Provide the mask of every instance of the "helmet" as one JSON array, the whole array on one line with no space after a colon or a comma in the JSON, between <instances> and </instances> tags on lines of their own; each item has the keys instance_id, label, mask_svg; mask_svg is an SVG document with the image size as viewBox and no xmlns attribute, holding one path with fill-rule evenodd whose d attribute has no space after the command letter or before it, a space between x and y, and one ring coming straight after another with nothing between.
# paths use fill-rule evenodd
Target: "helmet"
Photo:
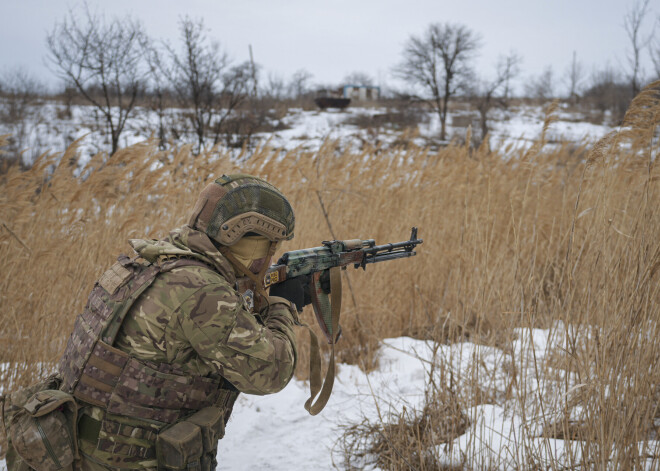
<instances>
[{"instance_id":1,"label":"helmet","mask_svg":"<svg viewBox=\"0 0 660 471\"><path fill-rule=\"evenodd\" d=\"M295 220L293 211L289 202L277 188L260 178L245 174L224 175L208 185L203 189L196 203L188 225L193 228L204 232L211 238L222 245L231 246L248 233L256 233L264 236L273 242L293 239Z\"/></svg>"}]
</instances>

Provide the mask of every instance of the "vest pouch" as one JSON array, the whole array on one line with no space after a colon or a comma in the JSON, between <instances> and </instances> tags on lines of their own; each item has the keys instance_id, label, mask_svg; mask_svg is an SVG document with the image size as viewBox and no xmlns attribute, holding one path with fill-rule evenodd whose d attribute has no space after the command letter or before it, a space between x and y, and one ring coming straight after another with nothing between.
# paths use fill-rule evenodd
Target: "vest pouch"
<instances>
[{"instance_id":1,"label":"vest pouch","mask_svg":"<svg viewBox=\"0 0 660 471\"><path fill-rule=\"evenodd\" d=\"M224 418L225 412L222 407L205 407L185 420L199 426L202 434L203 452L201 463L201 471L212 471L216 469L217 465L216 457L218 441L224 436L225 430L225 422Z\"/></svg>"},{"instance_id":2,"label":"vest pouch","mask_svg":"<svg viewBox=\"0 0 660 471\"><path fill-rule=\"evenodd\" d=\"M158 470L182 470L186 469L197 470L201 469L201 460L203 452L203 445L201 428L196 424L186 421L181 421L165 429L158 434L156 442L156 450L158 466Z\"/></svg>"},{"instance_id":3,"label":"vest pouch","mask_svg":"<svg viewBox=\"0 0 660 471\"><path fill-rule=\"evenodd\" d=\"M185 420L199 426L201 430L203 443L203 449L204 453L215 452L217 448L218 441L223 438L225 429L224 418L224 410L218 407L205 407Z\"/></svg>"},{"instance_id":4,"label":"vest pouch","mask_svg":"<svg viewBox=\"0 0 660 471\"><path fill-rule=\"evenodd\" d=\"M14 414L7 428L11 443L17 455L28 465L38 471L55 471L65 469L72 469L72 464L78 455L76 430L77 410L77 405L72 395L58 390L42 390L32 395Z\"/></svg>"}]
</instances>

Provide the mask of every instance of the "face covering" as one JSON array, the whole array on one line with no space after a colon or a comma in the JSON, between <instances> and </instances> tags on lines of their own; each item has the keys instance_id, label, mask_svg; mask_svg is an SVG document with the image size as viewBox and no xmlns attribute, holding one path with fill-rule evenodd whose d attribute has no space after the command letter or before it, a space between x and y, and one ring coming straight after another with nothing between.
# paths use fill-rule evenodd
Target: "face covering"
<instances>
[{"instance_id":1,"label":"face covering","mask_svg":"<svg viewBox=\"0 0 660 471\"><path fill-rule=\"evenodd\" d=\"M242 238L236 243L228 248L233 256L245 267L253 273L258 274L265 264L271 261L266 259L271 241L264 236L256 235L258 236L246 236Z\"/></svg>"}]
</instances>

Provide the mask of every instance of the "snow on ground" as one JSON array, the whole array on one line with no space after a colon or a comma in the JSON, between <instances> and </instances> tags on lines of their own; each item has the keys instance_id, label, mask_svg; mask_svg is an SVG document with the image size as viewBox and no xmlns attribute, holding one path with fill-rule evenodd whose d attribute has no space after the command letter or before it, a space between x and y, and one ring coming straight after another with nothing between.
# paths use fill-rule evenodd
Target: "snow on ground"
<instances>
[{"instance_id":1,"label":"snow on ground","mask_svg":"<svg viewBox=\"0 0 660 471\"><path fill-rule=\"evenodd\" d=\"M373 419L377 418L376 402L386 398L397 408L404 405L418 406L423 402L425 381L424 360L430 360L431 350L422 342L407 338L384 340L380 358L380 369L367 375L356 366L339 364L332 396L326 408L317 416L310 416L302 406L309 395L308 383L293 380L281 393L262 397L241 395L237 401L227 429L227 435L220 443L218 455L219 469L240 469L249 464L249 468L275 470L298 469L331 469L334 461L338 464L342 463L341 453L333 447L341 432L341 427L360 421L365 416ZM394 348L387 347L385 343L391 343ZM416 350L421 358L416 358Z\"/></svg>"},{"instance_id":2,"label":"snow on ground","mask_svg":"<svg viewBox=\"0 0 660 471\"><path fill-rule=\"evenodd\" d=\"M500 115L501 119L492 121L491 144L505 146L509 144L520 145L528 145L540 137L544 120L543 110L529 107ZM613 129L607 126L578 121L576 116L565 113L559 115L559 120L552 123L546 136L546 140L551 143L556 142L581 142L587 139L595 142Z\"/></svg>"},{"instance_id":3,"label":"snow on ground","mask_svg":"<svg viewBox=\"0 0 660 471\"><path fill-rule=\"evenodd\" d=\"M570 465L570 454L579 459L579 443L541 437L541 424L544 419L533 403L537 397L543 397L548 405L554 400L565 400L565 389L556 386L564 381L554 375L544 376L538 365L563 342L566 329L559 323L552 329L516 329L517 338L504 350L466 342L449 345L434 345L430 342L403 337L383 340L379 353L379 367L367 375L353 365L339 364L333 393L327 407L318 416L310 416L302 407L309 394L307 382L294 380L280 393L263 397L241 395L237 401L224 438L219 444L218 459L219 469L310 470L343 468L344 458L336 442L345 428L366 419L373 423L399 413L405 405L408 410L421 409L431 364L435 364L437 374L439 364L452 373L456 392L465 391L478 373L479 388L494 395L492 403L476 405L464 411L470 422L469 428L449 446L440 444L434 452L440 461L448 465L465 465L472 469L517 469L521 463L537 465L538 469L553 469L552 462L559 468ZM513 361L519 369L520 386L512 382ZM508 399L502 393L513 384L514 388ZM368 463L358 463L365 469L378 469ZM650 442L651 448L659 449L660 443ZM575 385L575 380L568 377L568 386ZM531 404L519 400L526 395ZM0 470L6 469L5 463L0 460Z\"/></svg>"},{"instance_id":4,"label":"snow on ground","mask_svg":"<svg viewBox=\"0 0 660 471\"><path fill-rule=\"evenodd\" d=\"M318 416L309 416L302 406L309 391L305 382L294 381L281 393L267 397L240 396L227 429L227 436L220 443L218 458L220 469L239 469L246 466L271 470L300 469L330 469L334 464L341 469L344 462L337 440L345 427L367 419L372 423L377 423L381 415L386 421L390 412L397 414L405 406L408 410L421 409L431 363L443 364L453 372L456 390L466 389L479 369L481 389L494 393L494 404L481 404L464 411L470 419L470 428L449 446L440 445L435 455L447 465L466 465L474 469L517 469L521 463L535 463L542 469L554 462L560 466L569 466L571 457L579 459L579 444L541 437L542 425L550 416L541 414L537 404L527 404L521 398L533 403L537 397L543 397L547 405L565 399L561 378L537 377L534 357L538 365L563 339L564 327L559 323L553 330L517 329L517 338L508 353L496 348L467 343L439 346L434 357L433 343L407 338L386 339L382 343L377 370L365 375L356 366L340 365L333 394L324 411ZM514 385L513 398L504 399L504 390L512 384L511 367L513 361L524 373L520 377L528 379L518 386ZM576 380L569 378L568 385L574 385Z\"/></svg>"},{"instance_id":5,"label":"snow on ground","mask_svg":"<svg viewBox=\"0 0 660 471\"><path fill-rule=\"evenodd\" d=\"M41 105L30 107L26 112L24 121L12 124L0 123L0 135L11 134L20 142L20 149L27 149L23 155L25 161L33 161L44 152L61 152L75 140L80 139L81 165L97 152L110 149L109 135L97 131L105 127L101 115L89 106L72 106L68 109L62 104L47 102ZM355 118L375 116L397 111L381 107L356 107L344 110L306 111L299 109L290 109L287 115L278 120L272 119L273 123L283 125L286 129L256 134L253 144L258 145L268 142L271 147L286 151L300 147L310 151L317 151L326 139L338 140L341 144L358 148L364 144L389 145L398 139L400 132L385 126L374 125L374 129L361 128L351 123ZM493 110L489 121L491 144L496 147L501 145L528 146L540 135L544 117L543 107L526 105L505 110ZM587 123L583 115L561 109L558 113L558 121L552 124L547 137L549 142L568 141L580 141L585 138L596 140L611 131L610 126ZM120 141L120 146L125 147L142 141L156 134L158 127L158 117L155 112L139 108L134 119L129 121ZM418 128L419 136L413 140L417 145L426 145L438 141L440 126L437 114L425 111L425 116ZM463 138L467 132L465 127L452 126L453 114L448 117L447 136ZM478 132L479 124L474 115L470 115L474 132ZM192 143L197 142L191 134L186 140ZM175 116L177 112L171 109L167 116ZM0 107L8 106L0 101ZM235 154L240 149L232 149Z\"/></svg>"},{"instance_id":6,"label":"snow on ground","mask_svg":"<svg viewBox=\"0 0 660 471\"><path fill-rule=\"evenodd\" d=\"M281 121L290 128L281 131L277 131L272 134L266 133L261 134L262 139L269 139L269 143L272 147L287 150L291 150L298 147L313 151L318 150L326 138L330 139L344 141L351 138L357 131L356 127L342 124L351 113L337 110L316 111L290 110L289 114Z\"/></svg>"}]
</instances>

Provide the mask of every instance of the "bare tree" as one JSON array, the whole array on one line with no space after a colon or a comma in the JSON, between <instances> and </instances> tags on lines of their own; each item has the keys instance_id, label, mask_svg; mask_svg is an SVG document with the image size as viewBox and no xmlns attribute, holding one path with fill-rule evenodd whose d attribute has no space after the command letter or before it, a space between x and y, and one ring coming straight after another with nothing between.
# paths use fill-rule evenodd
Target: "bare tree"
<instances>
[{"instance_id":1,"label":"bare tree","mask_svg":"<svg viewBox=\"0 0 660 471\"><path fill-rule=\"evenodd\" d=\"M449 100L464 86L471 75L471 61L481 45L481 37L465 26L458 24L445 23L443 24L431 24L422 37L410 36L404 48L402 61L395 69L395 74L401 78L412 84L421 86L430 97L429 103L434 111L438 114L441 124L440 140L446 139L446 122Z\"/></svg>"},{"instance_id":2,"label":"bare tree","mask_svg":"<svg viewBox=\"0 0 660 471\"><path fill-rule=\"evenodd\" d=\"M8 156L2 156L3 164L9 161L13 163L18 162L29 165L32 161L42 151L29 136L36 134L38 140L38 133L34 133L37 126L45 119L39 102L45 91L45 86L29 72L25 69L20 67L4 70L0 76L0 96L3 102L0 108L0 134L10 133L9 145L4 151ZM33 147L30 151L24 152L27 147Z\"/></svg>"},{"instance_id":3,"label":"bare tree","mask_svg":"<svg viewBox=\"0 0 660 471\"><path fill-rule=\"evenodd\" d=\"M285 96L286 91L286 87L284 79L280 76L273 73L269 73L267 77L267 81L265 86L262 92L264 96L272 100L276 100L277 101L282 100Z\"/></svg>"},{"instance_id":4,"label":"bare tree","mask_svg":"<svg viewBox=\"0 0 660 471\"><path fill-rule=\"evenodd\" d=\"M357 71L355 71L345 76L343 80L343 84L351 84L358 85L373 86L374 82L373 78L366 73Z\"/></svg>"},{"instance_id":5,"label":"bare tree","mask_svg":"<svg viewBox=\"0 0 660 471\"><path fill-rule=\"evenodd\" d=\"M167 135L167 110L171 96L171 92L168 87L167 79L161 72L166 66L163 64L164 58L162 51L153 43L150 40L145 47L145 57L148 67L148 75L147 88L145 96L145 101L148 108L155 113L158 118L158 134L159 146L162 150L166 147Z\"/></svg>"},{"instance_id":6,"label":"bare tree","mask_svg":"<svg viewBox=\"0 0 660 471\"><path fill-rule=\"evenodd\" d=\"M195 21L186 17L180 20L179 25L181 43L181 51L177 52L171 45L166 45L171 63L163 71L168 78L181 107L186 110L185 115L197 137L198 151L204 147L204 139L216 116L218 105L218 94L221 87L222 76L229 65L229 59L226 53L222 52L218 43L209 39L202 20Z\"/></svg>"},{"instance_id":7,"label":"bare tree","mask_svg":"<svg viewBox=\"0 0 660 471\"><path fill-rule=\"evenodd\" d=\"M310 72L304 69L299 69L293 74L289 83L289 95L295 99L300 98L304 95L309 91L310 83L313 76Z\"/></svg>"},{"instance_id":8,"label":"bare tree","mask_svg":"<svg viewBox=\"0 0 660 471\"><path fill-rule=\"evenodd\" d=\"M641 88L640 82L642 79L643 72L641 64L641 55L643 50L651 41L652 35L643 36L642 31L642 25L649 11L649 6L650 0L637 0L624 18L624 27L630 42L631 49L628 53L628 61L630 68L629 76L632 94L633 97L637 95Z\"/></svg>"},{"instance_id":9,"label":"bare tree","mask_svg":"<svg viewBox=\"0 0 660 471\"><path fill-rule=\"evenodd\" d=\"M584 81L584 67L582 62L578 61L576 52L574 50L571 63L565 72L564 79L568 87L568 97L573 104L577 103Z\"/></svg>"},{"instance_id":10,"label":"bare tree","mask_svg":"<svg viewBox=\"0 0 660 471\"><path fill-rule=\"evenodd\" d=\"M257 105L257 97L250 97L250 91L256 89L259 78L259 68L252 61L248 61L231 68L222 78L222 90L218 97L218 106L222 111L213 126L213 145L220 143L220 138L224 136L225 144L229 147L239 147L243 144L249 142L262 117ZM248 102L247 110L237 110L243 102ZM232 116L232 111L235 111L236 116Z\"/></svg>"},{"instance_id":11,"label":"bare tree","mask_svg":"<svg viewBox=\"0 0 660 471\"><path fill-rule=\"evenodd\" d=\"M630 90L629 85L619 71L608 64L602 68L593 71L590 78L590 83L584 92L585 99L589 101L592 106L604 114L608 111L612 113L612 123L619 123L623 117L627 109L630 102Z\"/></svg>"},{"instance_id":12,"label":"bare tree","mask_svg":"<svg viewBox=\"0 0 660 471\"><path fill-rule=\"evenodd\" d=\"M23 121L26 117L29 111L29 107L33 105L44 92L44 86L32 75L25 69L20 67L4 71L0 76L0 96L4 98L5 106L0 107L0 122L7 123L13 123Z\"/></svg>"},{"instance_id":13,"label":"bare tree","mask_svg":"<svg viewBox=\"0 0 660 471\"><path fill-rule=\"evenodd\" d=\"M111 154L118 150L120 137L135 108L137 98L143 88L143 80L146 72L143 59L144 30L139 22L130 18L106 20L90 11L86 5L83 18L79 19L73 11L60 22L56 23L54 29L47 35L48 59L51 68L56 74L67 82L73 84L80 94L101 114L111 136Z\"/></svg>"},{"instance_id":14,"label":"bare tree","mask_svg":"<svg viewBox=\"0 0 660 471\"><path fill-rule=\"evenodd\" d=\"M490 80L484 80L478 81L472 91L471 95L472 101L479 113L480 119L481 138L484 139L487 135L489 131L488 122L488 114L491 109L496 106L506 107L509 93L510 82L520 73L520 65L523 59L516 52L512 51L506 56L499 57L496 67L496 73L494 78Z\"/></svg>"},{"instance_id":15,"label":"bare tree","mask_svg":"<svg viewBox=\"0 0 660 471\"><path fill-rule=\"evenodd\" d=\"M232 112L247 96L248 85L251 77L256 78L256 70L251 62L232 68L230 59L225 52L221 51L219 43L211 40L202 20L194 20L187 17L181 19L179 24L181 43L181 51L177 50L169 44L165 45L170 61L163 71L170 81L170 85L181 107L186 111L185 116L197 138L197 150L201 151L204 146L206 137L213 134L213 145L218 141L224 122Z\"/></svg>"},{"instance_id":16,"label":"bare tree","mask_svg":"<svg viewBox=\"0 0 660 471\"><path fill-rule=\"evenodd\" d=\"M555 97L555 85L554 72L552 66L547 66L539 75L531 78L527 84L525 84L525 92L528 97L537 99L542 101L546 101Z\"/></svg>"},{"instance_id":17,"label":"bare tree","mask_svg":"<svg viewBox=\"0 0 660 471\"><path fill-rule=\"evenodd\" d=\"M660 80L660 37L655 37L649 45L651 59L654 65L655 73L654 80ZM660 27L660 14L656 21L656 27Z\"/></svg>"}]
</instances>

